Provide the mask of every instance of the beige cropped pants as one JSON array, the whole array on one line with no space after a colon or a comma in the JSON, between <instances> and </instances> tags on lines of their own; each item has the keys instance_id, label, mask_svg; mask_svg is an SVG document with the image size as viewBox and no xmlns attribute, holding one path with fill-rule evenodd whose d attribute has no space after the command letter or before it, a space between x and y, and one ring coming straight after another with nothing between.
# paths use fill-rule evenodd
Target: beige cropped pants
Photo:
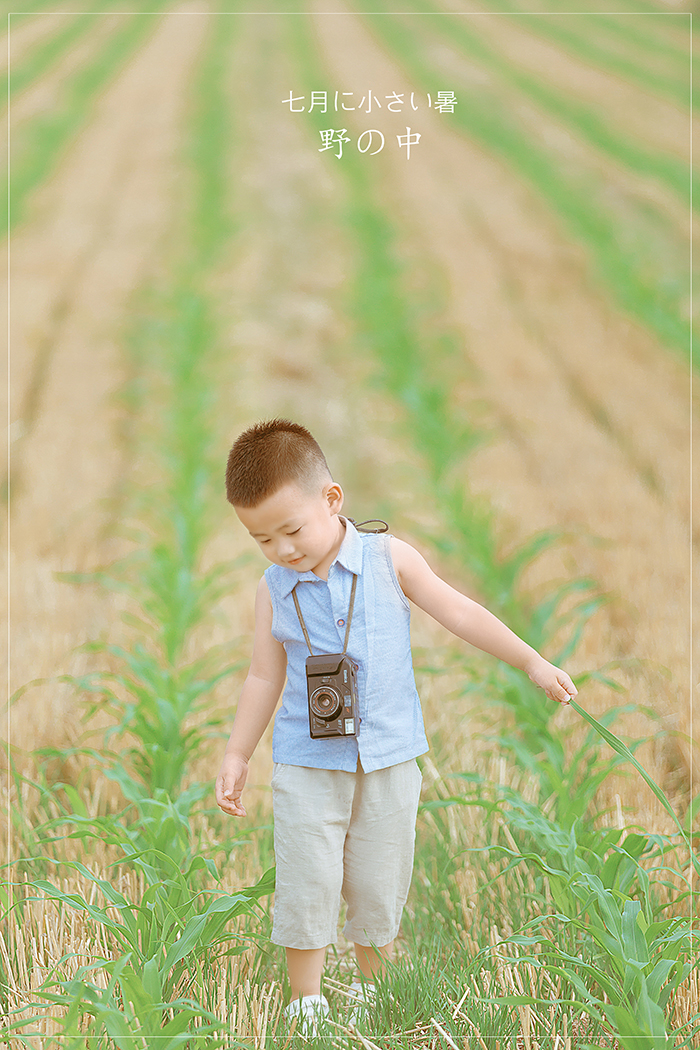
<instances>
[{"instance_id":1,"label":"beige cropped pants","mask_svg":"<svg viewBox=\"0 0 700 1050\"><path fill-rule=\"evenodd\" d=\"M336 942L341 897L348 903L347 918L343 931L347 940L367 946L383 946L396 938L411 879L415 838L415 827L422 777L415 759L366 774L359 766L355 773L275 763L272 779L276 865L276 883L272 942L289 948L316 949Z\"/></svg>"}]
</instances>

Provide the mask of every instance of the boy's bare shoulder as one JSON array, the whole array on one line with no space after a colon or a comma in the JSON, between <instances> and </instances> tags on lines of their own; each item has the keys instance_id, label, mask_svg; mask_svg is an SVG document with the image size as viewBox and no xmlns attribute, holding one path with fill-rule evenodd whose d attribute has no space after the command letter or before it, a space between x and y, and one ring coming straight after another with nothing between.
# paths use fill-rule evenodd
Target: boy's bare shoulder
<instances>
[{"instance_id":1,"label":"boy's bare shoulder","mask_svg":"<svg viewBox=\"0 0 700 1050\"><path fill-rule=\"evenodd\" d=\"M251 672L260 678L269 678L271 673L284 675L284 669L286 665L286 655L284 647L272 634L273 620L274 616L272 602L265 575L258 582L255 603L255 630L251 668Z\"/></svg>"},{"instance_id":2,"label":"boy's bare shoulder","mask_svg":"<svg viewBox=\"0 0 700 1050\"><path fill-rule=\"evenodd\" d=\"M270 597L270 593L267 581L266 575L264 573L260 578L257 589L257 594L259 595L263 593Z\"/></svg>"},{"instance_id":3,"label":"boy's bare shoulder","mask_svg":"<svg viewBox=\"0 0 700 1050\"><path fill-rule=\"evenodd\" d=\"M410 585L411 580L422 577L426 574L434 575L425 559L418 550L408 543L392 535L390 539L390 548L392 560L397 577L401 586L405 590L404 584Z\"/></svg>"},{"instance_id":4,"label":"boy's bare shoulder","mask_svg":"<svg viewBox=\"0 0 700 1050\"><path fill-rule=\"evenodd\" d=\"M392 559L396 570L403 566L409 569L423 566L427 566L427 562L417 549L407 542L392 535L390 538L390 547Z\"/></svg>"},{"instance_id":5,"label":"boy's bare shoulder","mask_svg":"<svg viewBox=\"0 0 700 1050\"><path fill-rule=\"evenodd\" d=\"M255 606L256 616L265 615L269 614L270 620L272 615L272 601L267 581L264 573L259 582L256 593Z\"/></svg>"},{"instance_id":6,"label":"boy's bare shoulder","mask_svg":"<svg viewBox=\"0 0 700 1050\"><path fill-rule=\"evenodd\" d=\"M254 657L257 667L257 657L262 657L264 661L274 658L283 661L287 659L283 645L273 636L272 631L274 615L272 602L265 575L260 580L258 585L255 602L255 626Z\"/></svg>"}]
</instances>

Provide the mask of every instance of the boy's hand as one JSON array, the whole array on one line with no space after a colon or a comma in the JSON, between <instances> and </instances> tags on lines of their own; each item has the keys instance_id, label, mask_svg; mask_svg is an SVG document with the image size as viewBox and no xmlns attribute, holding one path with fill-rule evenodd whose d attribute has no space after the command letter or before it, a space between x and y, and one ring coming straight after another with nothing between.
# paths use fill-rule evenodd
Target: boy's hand
<instances>
[{"instance_id":1,"label":"boy's hand","mask_svg":"<svg viewBox=\"0 0 700 1050\"><path fill-rule=\"evenodd\" d=\"M222 810L230 815L237 816L243 816L247 815L241 800L242 791L246 781L248 770L248 761L243 755L233 754L227 754L224 758L216 783L216 797L217 803Z\"/></svg>"},{"instance_id":2,"label":"boy's hand","mask_svg":"<svg viewBox=\"0 0 700 1050\"><path fill-rule=\"evenodd\" d=\"M526 670L531 681L544 690L548 698L560 703L566 704L577 695L577 690L568 674L547 661L540 657Z\"/></svg>"}]
</instances>

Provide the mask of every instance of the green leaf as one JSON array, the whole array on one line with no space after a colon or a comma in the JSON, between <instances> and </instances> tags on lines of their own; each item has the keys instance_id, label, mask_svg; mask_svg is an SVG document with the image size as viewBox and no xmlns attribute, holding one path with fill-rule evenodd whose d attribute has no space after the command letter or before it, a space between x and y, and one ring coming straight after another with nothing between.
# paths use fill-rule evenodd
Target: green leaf
<instances>
[{"instance_id":1,"label":"green leaf","mask_svg":"<svg viewBox=\"0 0 700 1050\"><path fill-rule=\"evenodd\" d=\"M209 920L215 916L219 921L214 925L220 925L243 912L250 910L250 897L243 894L238 894L231 896L222 896L211 902L206 911L191 918L186 924L179 938L171 946L163 964L163 969L166 973L178 962L193 950L198 945Z\"/></svg>"},{"instance_id":2,"label":"green leaf","mask_svg":"<svg viewBox=\"0 0 700 1050\"><path fill-rule=\"evenodd\" d=\"M199 914L188 921L181 935L171 946L164 961L163 968L166 973L194 948L197 943L206 923L206 916Z\"/></svg>"},{"instance_id":3,"label":"green leaf","mask_svg":"<svg viewBox=\"0 0 700 1050\"><path fill-rule=\"evenodd\" d=\"M627 959L643 965L649 962L649 954L646 941L640 925L641 913L641 903L636 900L627 900L624 905L621 924L622 943Z\"/></svg>"},{"instance_id":4,"label":"green leaf","mask_svg":"<svg viewBox=\"0 0 700 1050\"><path fill-rule=\"evenodd\" d=\"M139 1018L142 1024L146 1022L152 1012L153 1004L145 990L141 976L134 971L131 966L122 970L119 979L124 1004L130 1004L134 1014Z\"/></svg>"},{"instance_id":5,"label":"green leaf","mask_svg":"<svg viewBox=\"0 0 700 1050\"><path fill-rule=\"evenodd\" d=\"M275 886L275 867L273 866L265 871L257 883L252 887L247 888L242 892L247 896L251 896L256 898L268 895L274 892Z\"/></svg>"},{"instance_id":6,"label":"green leaf","mask_svg":"<svg viewBox=\"0 0 700 1050\"><path fill-rule=\"evenodd\" d=\"M690 835L692 831L694 821L697 815L700 814L700 793L693 798L687 810L684 819L684 828L687 834Z\"/></svg>"},{"instance_id":7,"label":"green leaf","mask_svg":"<svg viewBox=\"0 0 700 1050\"><path fill-rule=\"evenodd\" d=\"M103 1019L104 1026L108 1034L115 1042L119 1050L133 1050L135 1043L135 1035L128 1023L125 1015L120 1010L110 1010L105 1012Z\"/></svg>"},{"instance_id":8,"label":"green leaf","mask_svg":"<svg viewBox=\"0 0 700 1050\"><path fill-rule=\"evenodd\" d=\"M151 1003L160 1003L162 999L162 984L158 957L154 956L147 960L143 967L143 988Z\"/></svg>"},{"instance_id":9,"label":"green leaf","mask_svg":"<svg viewBox=\"0 0 700 1050\"><path fill-rule=\"evenodd\" d=\"M613 1024L616 1041L626 1050L661 1050L661 1048L650 1035L642 1030L635 1015L630 1012L627 1008L619 1004L605 1006L604 1011L609 1021ZM668 1045L665 1040L661 1045L664 1050L668 1050Z\"/></svg>"},{"instance_id":10,"label":"green leaf","mask_svg":"<svg viewBox=\"0 0 700 1050\"><path fill-rule=\"evenodd\" d=\"M651 999L663 1007L672 987L662 996L661 990L673 969L678 963L676 959L665 959L661 958L655 965L651 971L646 977L646 984L649 995Z\"/></svg>"},{"instance_id":11,"label":"green leaf","mask_svg":"<svg viewBox=\"0 0 700 1050\"><path fill-rule=\"evenodd\" d=\"M159 1036L159 1046L160 1040L166 1037L175 1037L188 1030L192 1017L189 1011L180 1010L175 1014L177 1015L163 1026ZM165 1044L165 1046L174 1045L171 1043Z\"/></svg>"}]
</instances>

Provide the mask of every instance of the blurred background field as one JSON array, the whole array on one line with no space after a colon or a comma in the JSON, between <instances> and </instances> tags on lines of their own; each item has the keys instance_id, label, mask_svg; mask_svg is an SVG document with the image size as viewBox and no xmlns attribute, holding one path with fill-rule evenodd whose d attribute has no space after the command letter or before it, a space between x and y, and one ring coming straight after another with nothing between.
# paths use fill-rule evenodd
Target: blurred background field
<instances>
[{"instance_id":1,"label":"blurred background field","mask_svg":"<svg viewBox=\"0 0 700 1050\"><path fill-rule=\"evenodd\" d=\"M250 650L254 590L265 563L223 498L223 466L232 439L252 421L281 414L306 424L321 443L353 518L383 517L451 582L490 607L550 659L564 659L585 709L629 742L690 837L682 841L670 812L629 763L607 767L614 754L573 710L551 710L517 677L459 643L417 610L413 618L415 664L429 738L415 875L402 952L430 959L422 989L402 970L406 1014L377 1013L364 1035L382 1046L450 1046L478 1036L490 1046L633 1045L697 1045L697 945L690 939L697 881L686 850L698 828L698 703L693 708L698 499L693 500L694 374L691 263L693 205L691 8L685 4L431 3L378 12L355 5L156 4L137 12L122 4L33 4L9 15L3 59L8 75L6 312L8 317L7 585L9 622L6 806L7 889L0 952L4 1017L18 1045L140 1046L162 1031L162 1045L284 1045L278 1018L284 989L279 954L266 942L272 899L259 887L254 913L216 911L215 902L255 884L272 863L269 731L250 765L247 827L213 812L213 782ZM563 958L511 939L523 924L569 907L577 923L546 934L573 961L568 978L554 975ZM109 884L151 925L131 941L113 928L116 912L93 912ZM346 945L334 957L336 1045L363 1046L343 1008ZM620 975L600 929L606 900L624 914ZM505 852L538 857L559 875L526 861L499 876ZM645 950L623 940L637 901ZM593 905L577 896L577 877L603 886ZM625 841L632 865L624 879L612 861ZM581 851L568 871L560 832ZM190 929L192 956L175 947ZM686 927L652 928L675 915ZM499 843L499 853L463 852Z\"/></svg>"}]
</instances>

